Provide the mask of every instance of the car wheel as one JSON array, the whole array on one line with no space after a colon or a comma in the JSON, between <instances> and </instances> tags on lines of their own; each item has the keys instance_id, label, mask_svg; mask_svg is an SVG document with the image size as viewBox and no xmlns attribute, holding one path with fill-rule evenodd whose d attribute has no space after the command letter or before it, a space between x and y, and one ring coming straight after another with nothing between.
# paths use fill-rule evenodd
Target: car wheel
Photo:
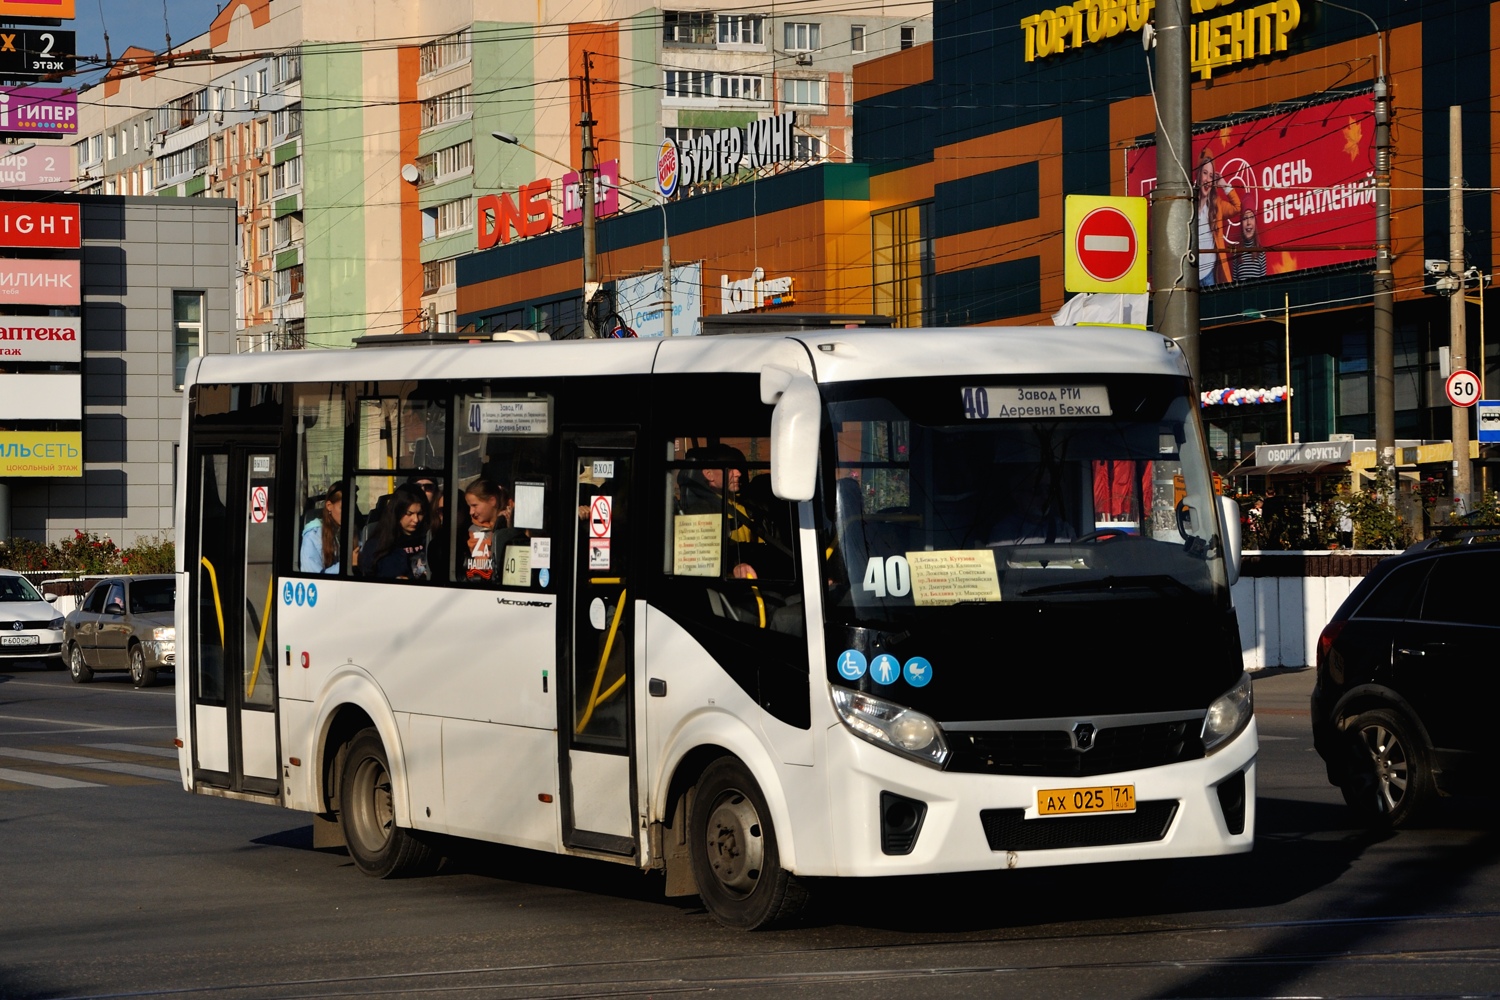
<instances>
[{"instance_id":1,"label":"car wheel","mask_svg":"<svg viewBox=\"0 0 1500 1000\"><path fill-rule=\"evenodd\" d=\"M138 643L131 646L130 651L130 673L133 684L137 688L142 688L154 685L156 680L156 670L146 668L143 648Z\"/></svg>"},{"instance_id":2,"label":"car wheel","mask_svg":"<svg viewBox=\"0 0 1500 1000\"><path fill-rule=\"evenodd\" d=\"M71 678L75 683L87 683L93 678L93 671L85 662L80 647L74 643L70 648L69 657L69 670Z\"/></svg>"},{"instance_id":3,"label":"car wheel","mask_svg":"<svg viewBox=\"0 0 1500 1000\"><path fill-rule=\"evenodd\" d=\"M1341 789L1346 802L1366 824L1396 828L1408 824L1427 807L1434 790L1434 782L1426 749L1415 735L1415 729L1400 713L1385 709L1374 709L1362 713L1350 720L1345 729L1350 742L1350 766Z\"/></svg>"},{"instance_id":4,"label":"car wheel","mask_svg":"<svg viewBox=\"0 0 1500 1000\"><path fill-rule=\"evenodd\" d=\"M723 925L742 929L759 929L792 922L800 915L809 897L804 883L780 867L776 837L764 796L745 766L734 757L722 757L710 764L697 783L688 834L694 878L706 910Z\"/></svg>"},{"instance_id":5,"label":"car wheel","mask_svg":"<svg viewBox=\"0 0 1500 1000\"><path fill-rule=\"evenodd\" d=\"M387 754L377 731L371 727L356 734L347 751L340 780L340 820L350 857L363 873L380 878L391 878L431 873L436 867L441 857L411 831L396 825L392 781Z\"/></svg>"}]
</instances>

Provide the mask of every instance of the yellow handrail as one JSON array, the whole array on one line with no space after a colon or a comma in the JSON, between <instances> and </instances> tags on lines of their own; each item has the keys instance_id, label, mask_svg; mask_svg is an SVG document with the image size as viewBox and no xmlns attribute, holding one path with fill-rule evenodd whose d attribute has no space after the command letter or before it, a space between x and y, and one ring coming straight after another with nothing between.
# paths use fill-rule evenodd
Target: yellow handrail
<instances>
[{"instance_id":1,"label":"yellow handrail","mask_svg":"<svg viewBox=\"0 0 1500 1000\"><path fill-rule=\"evenodd\" d=\"M600 691L603 677L626 603L627 590L622 589L601 656L589 703L575 730L576 734L584 732L597 706L616 691L625 680L623 676L608 689L601 698Z\"/></svg>"},{"instance_id":2,"label":"yellow handrail","mask_svg":"<svg viewBox=\"0 0 1500 1000\"><path fill-rule=\"evenodd\" d=\"M268 590L262 612L262 621L254 661L254 668L245 696L247 700L253 696L255 686L257 681L269 623L273 610L273 604L275 577L273 572L268 580Z\"/></svg>"},{"instance_id":3,"label":"yellow handrail","mask_svg":"<svg viewBox=\"0 0 1500 1000\"><path fill-rule=\"evenodd\" d=\"M215 569L209 560L204 557L200 557L200 562L208 572L212 588L218 624L221 649L225 644L225 635L224 620Z\"/></svg>"}]
</instances>

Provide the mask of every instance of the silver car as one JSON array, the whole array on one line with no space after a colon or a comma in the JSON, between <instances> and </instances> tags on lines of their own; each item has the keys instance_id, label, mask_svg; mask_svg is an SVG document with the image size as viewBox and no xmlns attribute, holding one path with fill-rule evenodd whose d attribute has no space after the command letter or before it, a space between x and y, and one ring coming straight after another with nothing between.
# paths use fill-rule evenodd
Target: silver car
<instances>
[{"instance_id":1,"label":"silver car","mask_svg":"<svg viewBox=\"0 0 1500 1000\"><path fill-rule=\"evenodd\" d=\"M62 643L64 626L63 617L51 604L57 597L50 595L44 596L23 576L11 570L0 569L0 659L45 658L55 663Z\"/></svg>"},{"instance_id":2,"label":"silver car","mask_svg":"<svg viewBox=\"0 0 1500 1000\"><path fill-rule=\"evenodd\" d=\"M67 614L64 639L64 654L72 679L78 683L88 682L96 671L128 670L136 688L154 685L159 669L175 669L176 654L174 617L176 578L170 574L145 576L106 578L94 585L76 611Z\"/></svg>"}]
</instances>

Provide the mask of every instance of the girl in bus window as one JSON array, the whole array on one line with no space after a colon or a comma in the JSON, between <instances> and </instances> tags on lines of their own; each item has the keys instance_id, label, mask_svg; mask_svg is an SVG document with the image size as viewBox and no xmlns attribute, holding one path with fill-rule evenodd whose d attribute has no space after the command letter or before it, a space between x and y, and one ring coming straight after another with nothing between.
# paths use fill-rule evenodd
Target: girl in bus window
<instances>
[{"instance_id":1,"label":"girl in bus window","mask_svg":"<svg viewBox=\"0 0 1500 1000\"><path fill-rule=\"evenodd\" d=\"M505 489L482 477L469 484L464 491L471 523L468 530L465 563L465 579L489 581L495 578L495 561L499 554L496 548L497 534L508 530L512 507L508 501Z\"/></svg>"},{"instance_id":2,"label":"girl in bus window","mask_svg":"<svg viewBox=\"0 0 1500 1000\"><path fill-rule=\"evenodd\" d=\"M396 489L385 506L376 529L360 551L358 565L364 575L380 579L429 579L426 545L426 526L430 511L426 494L419 488L404 484Z\"/></svg>"},{"instance_id":3,"label":"girl in bus window","mask_svg":"<svg viewBox=\"0 0 1500 1000\"><path fill-rule=\"evenodd\" d=\"M303 530L300 549L301 557L300 568L302 572L336 574L340 571L342 534L340 530L342 519L344 484L340 481L332 484L328 489L318 517L310 521Z\"/></svg>"}]
</instances>

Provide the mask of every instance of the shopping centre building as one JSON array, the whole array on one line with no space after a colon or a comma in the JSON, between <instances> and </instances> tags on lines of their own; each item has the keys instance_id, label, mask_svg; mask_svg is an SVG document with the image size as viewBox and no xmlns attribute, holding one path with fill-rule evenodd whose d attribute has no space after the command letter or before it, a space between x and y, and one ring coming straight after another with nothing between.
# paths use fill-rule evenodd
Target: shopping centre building
<instances>
[{"instance_id":1,"label":"shopping centre building","mask_svg":"<svg viewBox=\"0 0 1500 1000\"><path fill-rule=\"evenodd\" d=\"M1491 138L1500 4L1451 9L1384 1L1355 11L1314 0L1245 3L1193 0L1192 167L1218 176L1212 245L1204 257L1200 389L1210 394L1205 414L1218 471L1251 471L1257 445L1373 439L1373 267L1375 254L1374 85L1383 70L1392 98L1391 234L1395 265L1395 430L1404 478L1444 482L1452 414L1443 389L1449 352L1449 300L1436 295L1423 259L1448 257L1448 108L1462 107L1466 263L1478 276L1491 273L1497 152ZM655 207L599 221L598 272L621 322L644 316L658 333L663 227L674 263L674 335L696 332L692 317L740 310L883 314L902 326L1048 323L1064 303L1064 200L1067 195L1147 195L1154 186L1156 157L1150 57L1141 42L1151 3L1097 0L1051 9L1031 0L969 0L935 5L932 41L854 67L854 161L765 176L742 169L740 184L677 191ZM528 236L513 226L493 247L458 260L458 323L482 331L523 325L567 337L581 327L581 237L576 227ZM1468 365L1489 383L1496 373L1497 345L1484 334L1478 288L1469 288ZM1497 460L1475 445L1481 468ZM1311 486L1305 475L1282 489ZM1355 450L1354 468L1371 464Z\"/></svg>"}]
</instances>

